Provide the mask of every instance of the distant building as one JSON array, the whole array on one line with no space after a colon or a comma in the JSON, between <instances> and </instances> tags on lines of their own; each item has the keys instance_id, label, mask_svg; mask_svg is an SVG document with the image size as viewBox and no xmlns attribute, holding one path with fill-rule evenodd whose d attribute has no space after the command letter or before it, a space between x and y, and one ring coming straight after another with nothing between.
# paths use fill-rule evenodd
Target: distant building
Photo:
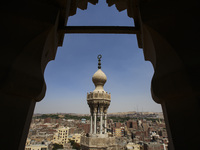
<instances>
[{"instance_id":1,"label":"distant building","mask_svg":"<svg viewBox=\"0 0 200 150\"><path fill-rule=\"evenodd\" d=\"M86 123L86 119L84 118L82 118L81 121L81 123Z\"/></svg>"},{"instance_id":2,"label":"distant building","mask_svg":"<svg viewBox=\"0 0 200 150\"><path fill-rule=\"evenodd\" d=\"M113 128L113 132L114 136L119 137L123 137L124 135L124 131L125 133L124 128L125 127L121 127L119 128Z\"/></svg>"},{"instance_id":3,"label":"distant building","mask_svg":"<svg viewBox=\"0 0 200 150\"><path fill-rule=\"evenodd\" d=\"M52 118L49 117L44 119L44 123L51 123L52 122Z\"/></svg>"},{"instance_id":4,"label":"distant building","mask_svg":"<svg viewBox=\"0 0 200 150\"><path fill-rule=\"evenodd\" d=\"M145 119L142 123L142 127L144 131L147 131L149 126L148 125L147 121Z\"/></svg>"},{"instance_id":5,"label":"distant building","mask_svg":"<svg viewBox=\"0 0 200 150\"><path fill-rule=\"evenodd\" d=\"M48 146L44 144L39 144L37 145L29 145L25 146L25 150L48 150Z\"/></svg>"},{"instance_id":6,"label":"distant building","mask_svg":"<svg viewBox=\"0 0 200 150\"><path fill-rule=\"evenodd\" d=\"M49 143L47 142L38 143L34 141L30 140L32 139L27 138L25 148L25 150L49 150Z\"/></svg>"},{"instance_id":7,"label":"distant building","mask_svg":"<svg viewBox=\"0 0 200 150\"><path fill-rule=\"evenodd\" d=\"M120 128L121 127L121 123L119 122L115 122L114 125L115 128Z\"/></svg>"},{"instance_id":8,"label":"distant building","mask_svg":"<svg viewBox=\"0 0 200 150\"><path fill-rule=\"evenodd\" d=\"M165 144L161 144L156 142L150 142L148 143L144 143L144 150L166 150L165 146L163 145Z\"/></svg>"},{"instance_id":9,"label":"distant building","mask_svg":"<svg viewBox=\"0 0 200 150\"><path fill-rule=\"evenodd\" d=\"M52 142L55 143L62 144L63 145L68 142L69 131L69 127L61 127L63 128L59 128L58 130L54 135Z\"/></svg>"},{"instance_id":10,"label":"distant building","mask_svg":"<svg viewBox=\"0 0 200 150\"><path fill-rule=\"evenodd\" d=\"M76 125L78 126L77 127L80 129L82 129L82 132L83 130L86 134L90 132L90 124L86 123L81 123Z\"/></svg>"},{"instance_id":11,"label":"distant building","mask_svg":"<svg viewBox=\"0 0 200 150\"><path fill-rule=\"evenodd\" d=\"M138 128L138 124L136 120L129 120L125 123L127 124L127 128L131 128L135 130L139 129Z\"/></svg>"},{"instance_id":12,"label":"distant building","mask_svg":"<svg viewBox=\"0 0 200 150\"><path fill-rule=\"evenodd\" d=\"M81 135L82 134L72 134L68 136L68 140L73 140L77 143L79 144L80 143Z\"/></svg>"},{"instance_id":13,"label":"distant building","mask_svg":"<svg viewBox=\"0 0 200 150\"><path fill-rule=\"evenodd\" d=\"M134 143L130 142L126 145L126 149L129 150L141 150L142 148L143 147L139 144Z\"/></svg>"}]
</instances>

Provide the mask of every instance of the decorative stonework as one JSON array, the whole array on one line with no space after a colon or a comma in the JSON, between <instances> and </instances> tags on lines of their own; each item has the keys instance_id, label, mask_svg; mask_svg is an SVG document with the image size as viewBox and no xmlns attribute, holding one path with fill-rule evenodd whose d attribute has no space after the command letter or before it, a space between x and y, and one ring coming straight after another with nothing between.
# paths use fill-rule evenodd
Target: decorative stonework
<instances>
[{"instance_id":1,"label":"decorative stonework","mask_svg":"<svg viewBox=\"0 0 200 150\"><path fill-rule=\"evenodd\" d=\"M111 100L111 94L107 92L103 89L103 87L107 80L107 78L105 74L101 69L101 60L102 56L100 55L98 55L98 69L94 74L92 78L92 80L95 86L95 90L93 92L87 93L87 102L90 108L91 117L90 136L95 137L103 137L103 134L105 134L104 137L107 137L107 128L106 130L107 124L106 126L107 120L107 110L110 104ZM99 131L97 131L97 117L100 117ZM99 134L98 136L96 135ZM103 120L104 118L104 122Z\"/></svg>"},{"instance_id":2,"label":"decorative stonework","mask_svg":"<svg viewBox=\"0 0 200 150\"><path fill-rule=\"evenodd\" d=\"M95 90L93 92L87 93L87 102L90 108L90 114L91 112L90 121L90 134L87 136L82 136L81 139L81 149L84 150L91 150L89 149L96 150L116 150L116 142L114 137L109 137L107 131L107 111L111 101L111 94L107 92L103 89L103 87L107 80L107 78L103 71L101 69L101 60L102 56L98 54L98 69L95 73L92 78L92 80L95 86ZM97 120L98 116L100 118L100 122L98 124Z\"/></svg>"},{"instance_id":3,"label":"decorative stonework","mask_svg":"<svg viewBox=\"0 0 200 150\"><path fill-rule=\"evenodd\" d=\"M116 144L115 137L100 138L96 137L86 137L82 136L81 139L82 143L81 141L81 146L82 150L87 149L99 149L97 150L104 149L116 149L117 145Z\"/></svg>"},{"instance_id":4,"label":"decorative stonework","mask_svg":"<svg viewBox=\"0 0 200 150\"><path fill-rule=\"evenodd\" d=\"M98 92L89 92L91 93L87 93L87 101L94 100L94 99L105 100L109 100L110 102L111 98L111 94L106 92L100 92L102 93Z\"/></svg>"}]
</instances>

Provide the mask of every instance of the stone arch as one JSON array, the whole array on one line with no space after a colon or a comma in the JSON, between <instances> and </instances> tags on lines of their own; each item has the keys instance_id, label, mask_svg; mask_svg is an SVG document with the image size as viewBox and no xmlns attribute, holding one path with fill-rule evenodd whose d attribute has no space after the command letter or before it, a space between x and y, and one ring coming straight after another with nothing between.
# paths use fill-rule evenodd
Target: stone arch
<instances>
[{"instance_id":1,"label":"stone arch","mask_svg":"<svg viewBox=\"0 0 200 150\"><path fill-rule=\"evenodd\" d=\"M170 142L170 149L198 149L198 144L200 131L198 130L199 126L200 112L199 106L200 96L200 82L199 78L200 74L199 44L199 26L198 15L199 6L195 0L189 2L185 0L180 2L176 1L144 0L106 0L109 6L115 4L118 11L127 9L128 16L134 18L135 25L140 31L137 35L139 48L143 48L146 60L150 60L154 66L155 72L152 82L152 93L155 101L161 103L163 110ZM64 34L62 29L66 24L69 16L75 14L77 7L86 9L88 1L96 5L97 0L85 0L81 1L75 0L35 0L23 1L2 2L1 7L2 7L0 15L2 20L1 27L1 40L1 73L0 88L2 120L5 122L1 124L3 130L1 135L5 138L2 140L4 149L14 149L23 150L36 101L41 100L45 93L45 84L43 76L43 72L48 61L55 58L57 47L62 45Z\"/></svg>"},{"instance_id":2,"label":"stone arch","mask_svg":"<svg viewBox=\"0 0 200 150\"><path fill-rule=\"evenodd\" d=\"M190 38L194 36L193 32L197 32L197 21L195 11L196 7L194 2L188 5L185 1L181 4L177 2L172 4L173 3L154 1L141 1L140 6L140 15L143 40L143 48L145 59L151 61L155 70L151 85L152 96L155 102L160 103L162 107L167 128L170 143L169 146L170 149L191 149L191 146L195 149L194 142L186 137L195 137L194 132L188 133L190 132L185 133L185 128L198 128L196 125L198 119L194 118L200 118L199 105L198 106L200 90L197 85L199 82L198 76L200 75L199 68L200 60L196 57L200 54L198 50L197 41L198 37ZM194 124L191 124L185 120L194 120ZM183 25L182 23L187 17L187 21ZM187 7L187 11L183 9ZM187 142L191 143L190 146ZM186 27L188 31L185 31Z\"/></svg>"}]
</instances>

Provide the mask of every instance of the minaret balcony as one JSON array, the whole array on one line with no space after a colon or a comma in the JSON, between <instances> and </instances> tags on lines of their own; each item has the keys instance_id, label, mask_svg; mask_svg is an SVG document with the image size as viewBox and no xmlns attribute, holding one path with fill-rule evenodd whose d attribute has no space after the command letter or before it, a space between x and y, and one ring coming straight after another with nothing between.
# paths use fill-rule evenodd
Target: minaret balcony
<instances>
[{"instance_id":1,"label":"minaret balcony","mask_svg":"<svg viewBox=\"0 0 200 150\"><path fill-rule=\"evenodd\" d=\"M106 92L89 92L91 93L87 93L87 100L101 99L106 100L111 100L111 94Z\"/></svg>"}]
</instances>

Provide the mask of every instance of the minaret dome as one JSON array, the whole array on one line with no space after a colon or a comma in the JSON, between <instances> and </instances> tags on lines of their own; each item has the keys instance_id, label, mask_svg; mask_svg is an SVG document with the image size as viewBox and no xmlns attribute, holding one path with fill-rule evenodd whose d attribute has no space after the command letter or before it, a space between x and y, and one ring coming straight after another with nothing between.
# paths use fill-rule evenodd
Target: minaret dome
<instances>
[{"instance_id":1,"label":"minaret dome","mask_svg":"<svg viewBox=\"0 0 200 150\"><path fill-rule=\"evenodd\" d=\"M94 92L99 92L97 91L101 92L104 91L103 87L107 80L107 78L104 72L100 69L98 69L94 74L92 78L92 80L95 86L95 88Z\"/></svg>"},{"instance_id":2,"label":"minaret dome","mask_svg":"<svg viewBox=\"0 0 200 150\"><path fill-rule=\"evenodd\" d=\"M101 69L101 61L102 55L99 55L97 56L98 60L98 69L95 73L92 78L92 80L95 86L95 88L94 92L105 92L103 88L103 87L107 80L107 78L105 74Z\"/></svg>"}]
</instances>

